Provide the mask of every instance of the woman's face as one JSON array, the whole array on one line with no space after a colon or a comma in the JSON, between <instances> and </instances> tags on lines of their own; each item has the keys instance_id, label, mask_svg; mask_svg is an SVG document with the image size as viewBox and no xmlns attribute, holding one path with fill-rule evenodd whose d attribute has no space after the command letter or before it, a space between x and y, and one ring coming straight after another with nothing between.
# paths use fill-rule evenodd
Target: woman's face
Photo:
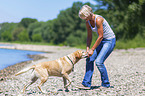
<instances>
[{"instance_id":1,"label":"woman's face","mask_svg":"<svg viewBox=\"0 0 145 96\"><path fill-rule=\"evenodd\" d=\"M82 19L87 20L85 21L91 20L91 15L87 17L83 17Z\"/></svg>"}]
</instances>

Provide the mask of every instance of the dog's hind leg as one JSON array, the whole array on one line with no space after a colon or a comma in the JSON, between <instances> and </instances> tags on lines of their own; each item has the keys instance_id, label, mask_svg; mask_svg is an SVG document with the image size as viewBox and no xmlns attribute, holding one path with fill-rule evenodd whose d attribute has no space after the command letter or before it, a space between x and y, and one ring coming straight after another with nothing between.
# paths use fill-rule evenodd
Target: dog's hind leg
<instances>
[{"instance_id":1,"label":"dog's hind leg","mask_svg":"<svg viewBox=\"0 0 145 96\"><path fill-rule=\"evenodd\" d=\"M34 76L28 84L24 86L23 93L25 92L26 88L33 84L38 78L37 76Z\"/></svg>"},{"instance_id":2,"label":"dog's hind leg","mask_svg":"<svg viewBox=\"0 0 145 96\"><path fill-rule=\"evenodd\" d=\"M48 78L48 74L47 70L42 70L44 71L38 70L37 69L37 73L38 73L41 80L41 82L38 87L41 92L43 93L47 93L48 92L44 92L41 88L42 85L46 82Z\"/></svg>"},{"instance_id":3,"label":"dog's hind leg","mask_svg":"<svg viewBox=\"0 0 145 96\"><path fill-rule=\"evenodd\" d=\"M46 81L47 81L48 77L42 77L41 80L41 82L38 87L41 92L44 93L48 93L44 91L41 89L41 87Z\"/></svg>"}]
</instances>

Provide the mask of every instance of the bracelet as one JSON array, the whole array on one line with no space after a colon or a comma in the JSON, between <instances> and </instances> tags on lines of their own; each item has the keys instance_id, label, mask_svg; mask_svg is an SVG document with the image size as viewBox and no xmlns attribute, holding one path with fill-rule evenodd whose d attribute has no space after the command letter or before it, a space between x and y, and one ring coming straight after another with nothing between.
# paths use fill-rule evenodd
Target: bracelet
<instances>
[{"instance_id":1,"label":"bracelet","mask_svg":"<svg viewBox=\"0 0 145 96\"><path fill-rule=\"evenodd\" d=\"M93 49L90 50L95 51Z\"/></svg>"}]
</instances>

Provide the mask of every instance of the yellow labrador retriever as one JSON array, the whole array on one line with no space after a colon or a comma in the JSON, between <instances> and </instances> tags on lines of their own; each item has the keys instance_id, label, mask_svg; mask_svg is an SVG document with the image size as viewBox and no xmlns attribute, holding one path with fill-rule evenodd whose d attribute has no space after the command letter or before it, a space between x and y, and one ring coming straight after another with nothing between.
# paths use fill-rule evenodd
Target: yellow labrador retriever
<instances>
[{"instance_id":1,"label":"yellow labrador retriever","mask_svg":"<svg viewBox=\"0 0 145 96\"><path fill-rule=\"evenodd\" d=\"M31 69L34 69L34 75L31 80L31 82L29 82L25 87L24 85L23 94L25 90L25 89L32 84L39 78L40 78L41 82L38 87L42 93L47 93L43 91L42 92L41 85L44 84L46 82L49 76L54 76L63 77L64 87L67 91L67 87L71 84L71 81L68 76L71 72L73 70L74 64L76 64L80 59L85 58L87 57L87 53L86 53L81 50L79 50L75 51L75 52L68 55L52 61L45 62L39 63L37 64L22 70L16 74L14 75L16 76L20 74L24 73ZM67 81L68 79L68 84L65 83L67 83L66 79Z\"/></svg>"}]
</instances>

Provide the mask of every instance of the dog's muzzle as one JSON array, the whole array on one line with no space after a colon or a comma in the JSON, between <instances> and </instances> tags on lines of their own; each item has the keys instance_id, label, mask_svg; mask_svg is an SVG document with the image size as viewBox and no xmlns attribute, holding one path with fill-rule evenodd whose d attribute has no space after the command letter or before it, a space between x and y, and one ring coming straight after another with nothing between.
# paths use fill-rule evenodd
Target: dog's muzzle
<instances>
[{"instance_id":1,"label":"dog's muzzle","mask_svg":"<svg viewBox=\"0 0 145 96\"><path fill-rule=\"evenodd\" d=\"M85 56L84 57L84 58L88 58L88 55L87 55Z\"/></svg>"},{"instance_id":2,"label":"dog's muzzle","mask_svg":"<svg viewBox=\"0 0 145 96\"><path fill-rule=\"evenodd\" d=\"M83 56L81 57L85 58L88 58L88 53L87 52L83 52Z\"/></svg>"}]
</instances>

